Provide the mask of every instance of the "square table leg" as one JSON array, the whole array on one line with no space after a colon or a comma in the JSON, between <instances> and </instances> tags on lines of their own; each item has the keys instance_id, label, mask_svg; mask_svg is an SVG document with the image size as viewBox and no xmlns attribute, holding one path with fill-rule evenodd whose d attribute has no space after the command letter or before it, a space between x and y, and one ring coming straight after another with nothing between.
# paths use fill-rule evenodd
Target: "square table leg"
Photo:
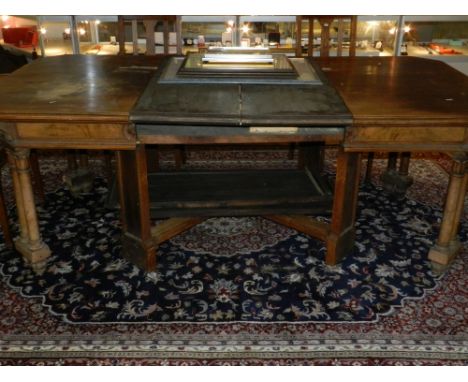
<instances>
[{"instance_id":1,"label":"square table leg","mask_svg":"<svg viewBox=\"0 0 468 382\"><path fill-rule=\"evenodd\" d=\"M355 223L358 195L360 175L360 168L361 162L360 157L360 153L346 152L341 147L338 152L337 163L337 167L332 214L332 219L328 236L326 240L327 252L325 260L327 264L334 265L353 249L355 238Z\"/></svg>"},{"instance_id":2,"label":"square table leg","mask_svg":"<svg viewBox=\"0 0 468 382\"><path fill-rule=\"evenodd\" d=\"M64 176L64 180L73 196L78 196L83 193L87 193L91 191L93 187L94 177L89 167L89 158L87 153L82 150L73 150L67 153L68 164L68 168Z\"/></svg>"},{"instance_id":3,"label":"square table leg","mask_svg":"<svg viewBox=\"0 0 468 382\"><path fill-rule=\"evenodd\" d=\"M157 245L152 236L151 228L149 198L146 151L144 145L137 145L136 150L122 151L117 151L117 172L120 204L121 208L121 216L123 227L122 246L122 255L138 266L148 271L156 270L156 251Z\"/></svg>"}]
</instances>

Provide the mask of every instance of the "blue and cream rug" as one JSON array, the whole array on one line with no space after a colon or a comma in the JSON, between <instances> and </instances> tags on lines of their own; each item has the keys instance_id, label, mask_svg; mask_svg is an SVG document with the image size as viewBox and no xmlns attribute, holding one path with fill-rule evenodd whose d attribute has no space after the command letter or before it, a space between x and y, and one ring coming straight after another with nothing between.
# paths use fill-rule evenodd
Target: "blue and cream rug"
<instances>
[{"instance_id":1,"label":"blue and cream rug","mask_svg":"<svg viewBox=\"0 0 468 382\"><path fill-rule=\"evenodd\" d=\"M225 218L210 219L164 244L159 248L157 272L146 273L121 258L119 214L104 207L107 190L102 181L97 181L93 193L75 199L63 188L48 197L39 214L41 229L53 255L40 271L32 269L13 251L3 249L0 254L2 263L1 269L9 284L26 296L39 296L52 313L62 315L68 322L171 322L178 321L201 322L236 321L275 322L316 321L375 321L379 314L387 314L404 299L422 296L425 289L433 288L436 282L426 257L436 235L441 212L411 200L392 199L374 186L362 186L359 196L356 248L337 266L327 266L324 262L325 247L323 243L259 217ZM463 229L462 240L467 239Z\"/></svg>"},{"instance_id":2,"label":"blue and cream rug","mask_svg":"<svg viewBox=\"0 0 468 382\"><path fill-rule=\"evenodd\" d=\"M323 261L325 248L321 242L259 217L212 218L163 244L159 249L157 272L146 273L120 257L120 225L118 213L104 208L107 189L104 181L97 178L93 193L74 199L64 187L49 194L39 213L41 231L53 254L41 268L32 269L14 252L0 245L0 267L5 290L1 294L6 311L0 315L2 332L22 334L23 324L18 325L20 308L15 316L15 303L26 304L47 319L22 318L39 333L49 333L53 327L72 333L83 330L97 338L105 337L103 357L109 356L109 335L118 335L138 340L136 350L156 352L166 348L165 360L173 360L167 350L179 340L179 359L190 349L204 349L202 359L210 359L210 348L219 358L227 350L218 343L231 340L233 358L239 358L239 346L245 357L254 347L257 355L252 361L258 360L257 341L264 340L263 349L271 353L275 339L285 341L282 345L276 345L284 360L298 354L311 354L311 334L322 354L347 354L343 363L351 364L350 348L365 350L358 358L370 363L372 351L364 333L381 334L381 346L391 352L392 344L385 334L409 331L411 342L403 341L409 352L424 345L413 335L424 327L410 329L419 315L424 316L425 325L433 333L447 325L441 317L427 316L428 310L408 312L408 307L417 305L441 289L449 273L458 270L463 276L466 265L463 253L452 270L439 279L432 272L426 255L437 236L442 212L430 193L441 197L441 190L430 190L399 200L386 195L378 185L364 185L360 188L356 246L343 262L335 266L327 266ZM461 290L452 295L454 305L438 305L452 321L450 331L466 332L466 311L461 308L467 301L464 278L457 281ZM456 351L452 361L466 360L464 348L458 340L450 344L439 339L439 350L449 355L448 345ZM429 175L432 164L419 161L411 164L418 176ZM464 219L460 236L462 242L467 243L467 225ZM8 352L13 342L0 340L0 349ZM340 342L347 335L335 337L341 330L354 339L346 344ZM184 340L199 342L199 347L190 348ZM150 349L144 346L144 335L152 340ZM247 344L238 340L241 335L255 342ZM267 156L268 165L275 165L273 159ZM425 344L432 354L434 344ZM122 343L117 341L116 348L122 350ZM102 350L103 343L93 345ZM51 346L57 345L50 335ZM78 354L89 354L90 348ZM420 363L427 361L427 352ZM439 176L446 177L439 168Z\"/></svg>"}]
</instances>

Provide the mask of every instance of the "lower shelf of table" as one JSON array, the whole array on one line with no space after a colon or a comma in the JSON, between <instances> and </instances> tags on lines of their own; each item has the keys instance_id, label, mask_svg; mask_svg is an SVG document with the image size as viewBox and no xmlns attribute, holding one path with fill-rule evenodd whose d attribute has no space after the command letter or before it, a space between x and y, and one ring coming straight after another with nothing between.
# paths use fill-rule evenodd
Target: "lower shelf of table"
<instances>
[{"instance_id":1,"label":"lower shelf of table","mask_svg":"<svg viewBox=\"0 0 468 382\"><path fill-rule=\"evenodd\" d=\"M148 175L151 217L156 218L190 216L242 216L272 214L310 214L327 213L331 211L333 197L331 188L326 178L319 176L313 176L308 170L248 170L246 171L222 171L164 172L152 173Z\"/></svg>"}]
</instances>

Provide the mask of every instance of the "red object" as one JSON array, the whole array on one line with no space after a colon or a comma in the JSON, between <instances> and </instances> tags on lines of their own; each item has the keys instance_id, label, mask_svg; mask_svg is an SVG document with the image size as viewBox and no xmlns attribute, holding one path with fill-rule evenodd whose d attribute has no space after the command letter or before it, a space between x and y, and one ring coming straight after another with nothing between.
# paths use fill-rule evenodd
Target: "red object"
<instances>
[{"instance_id":1,"label":"red object","mask_svg":"<svg viewBox=\"0 0 468 382\"><path fill-rule=\"evenodd\" d=\"M445 48L441 46L434 44L430 44L430 48L442 55L461 54L463 53L450 48Z\"/></svg>"},{"instance_id":2,"label":"red object","mask_svg":"<svg viewBox=\"0 0 468 382\"><path fill-rule=\"evenodd\" d=\"M38 43L38 34L37 29L34 25L29 27L18 27L2 28L2 31L4 43L12 44L18 47L27 47L36 46Z\"/></svg>"}]
</instances>

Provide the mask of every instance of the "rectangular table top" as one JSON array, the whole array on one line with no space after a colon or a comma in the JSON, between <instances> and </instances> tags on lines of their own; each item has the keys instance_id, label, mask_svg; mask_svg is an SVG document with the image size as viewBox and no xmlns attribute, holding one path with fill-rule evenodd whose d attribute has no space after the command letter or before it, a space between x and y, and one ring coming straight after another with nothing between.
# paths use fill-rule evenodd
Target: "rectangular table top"
<instances>
[{"instance_id":1,"label":"rectangular table top","mask_svg":"<svg viewBox=\"0 0 468 382\"><path fill-rule=\"evenodd\" d=\"M365 124L377 126L388 126L401 124L407 126L413 125L442 127L454 125L468 127L468 77L445 63L435 60L405 56L397 57L334 57L314 59L329 81L340 94L353 115L354 124Z\"/></svg>"},{"instance_id":2,"label":"rectangular table top","mask_svg":"<svg viewBox=\"0 0 468 382\"><path fill-rule=\"evenodd\" d=\"M0 77L0 121L60 121L67 122L76 120L95 121L110 120L129 121L130 111L154 74L154 70L134 67L156 67L161 58L148 56L96 56L70 55L39 59L11 74ZM397 124L433 127L448 126L468 126L468 77L443 63L432 60L410 57L331 57L314 59L325 75L330 84L338 91L352 115L355 124L367 124L377 126L387 126ZM264 98L266 104L244 106L243 115L251 123L263 123L270 112L284 115L284 100L294 96L272 86ZM223 114L222 119L238 121L238 110L231 101L238 96L238 88L221 87L209 96L201 97L196 105L205 106L205 110ZM154 104L166 103L173 112L190 112L191 105L183 103L194 99L181 88L164 93L154 94ZM307 93L303 99L297 92L291 103L296 105L298 112L314 113L307 101ZM242 90L247 98L262 90L253 85ZM148 102L142 109L134 109L142 111L152 103ZM319 109L316 113L322 113L327 110ZM203 85L197 85L202 91Z\"/></svg>"},{"instance_id":3,"label":"rectangular table top","mask_svg":"<svg viewBox=\"0 0 468 382\"><path fill-rule=\"evenodd\" d=\"M0 121L26 121L57 122L78 121L82 122L105 121L114 121L128 122L129 112L149 81L162 57L150 56L101 56L79 55L65 55L39 59L23 67L11 74L0 77Z\"/></svg>"}]
</instances>

